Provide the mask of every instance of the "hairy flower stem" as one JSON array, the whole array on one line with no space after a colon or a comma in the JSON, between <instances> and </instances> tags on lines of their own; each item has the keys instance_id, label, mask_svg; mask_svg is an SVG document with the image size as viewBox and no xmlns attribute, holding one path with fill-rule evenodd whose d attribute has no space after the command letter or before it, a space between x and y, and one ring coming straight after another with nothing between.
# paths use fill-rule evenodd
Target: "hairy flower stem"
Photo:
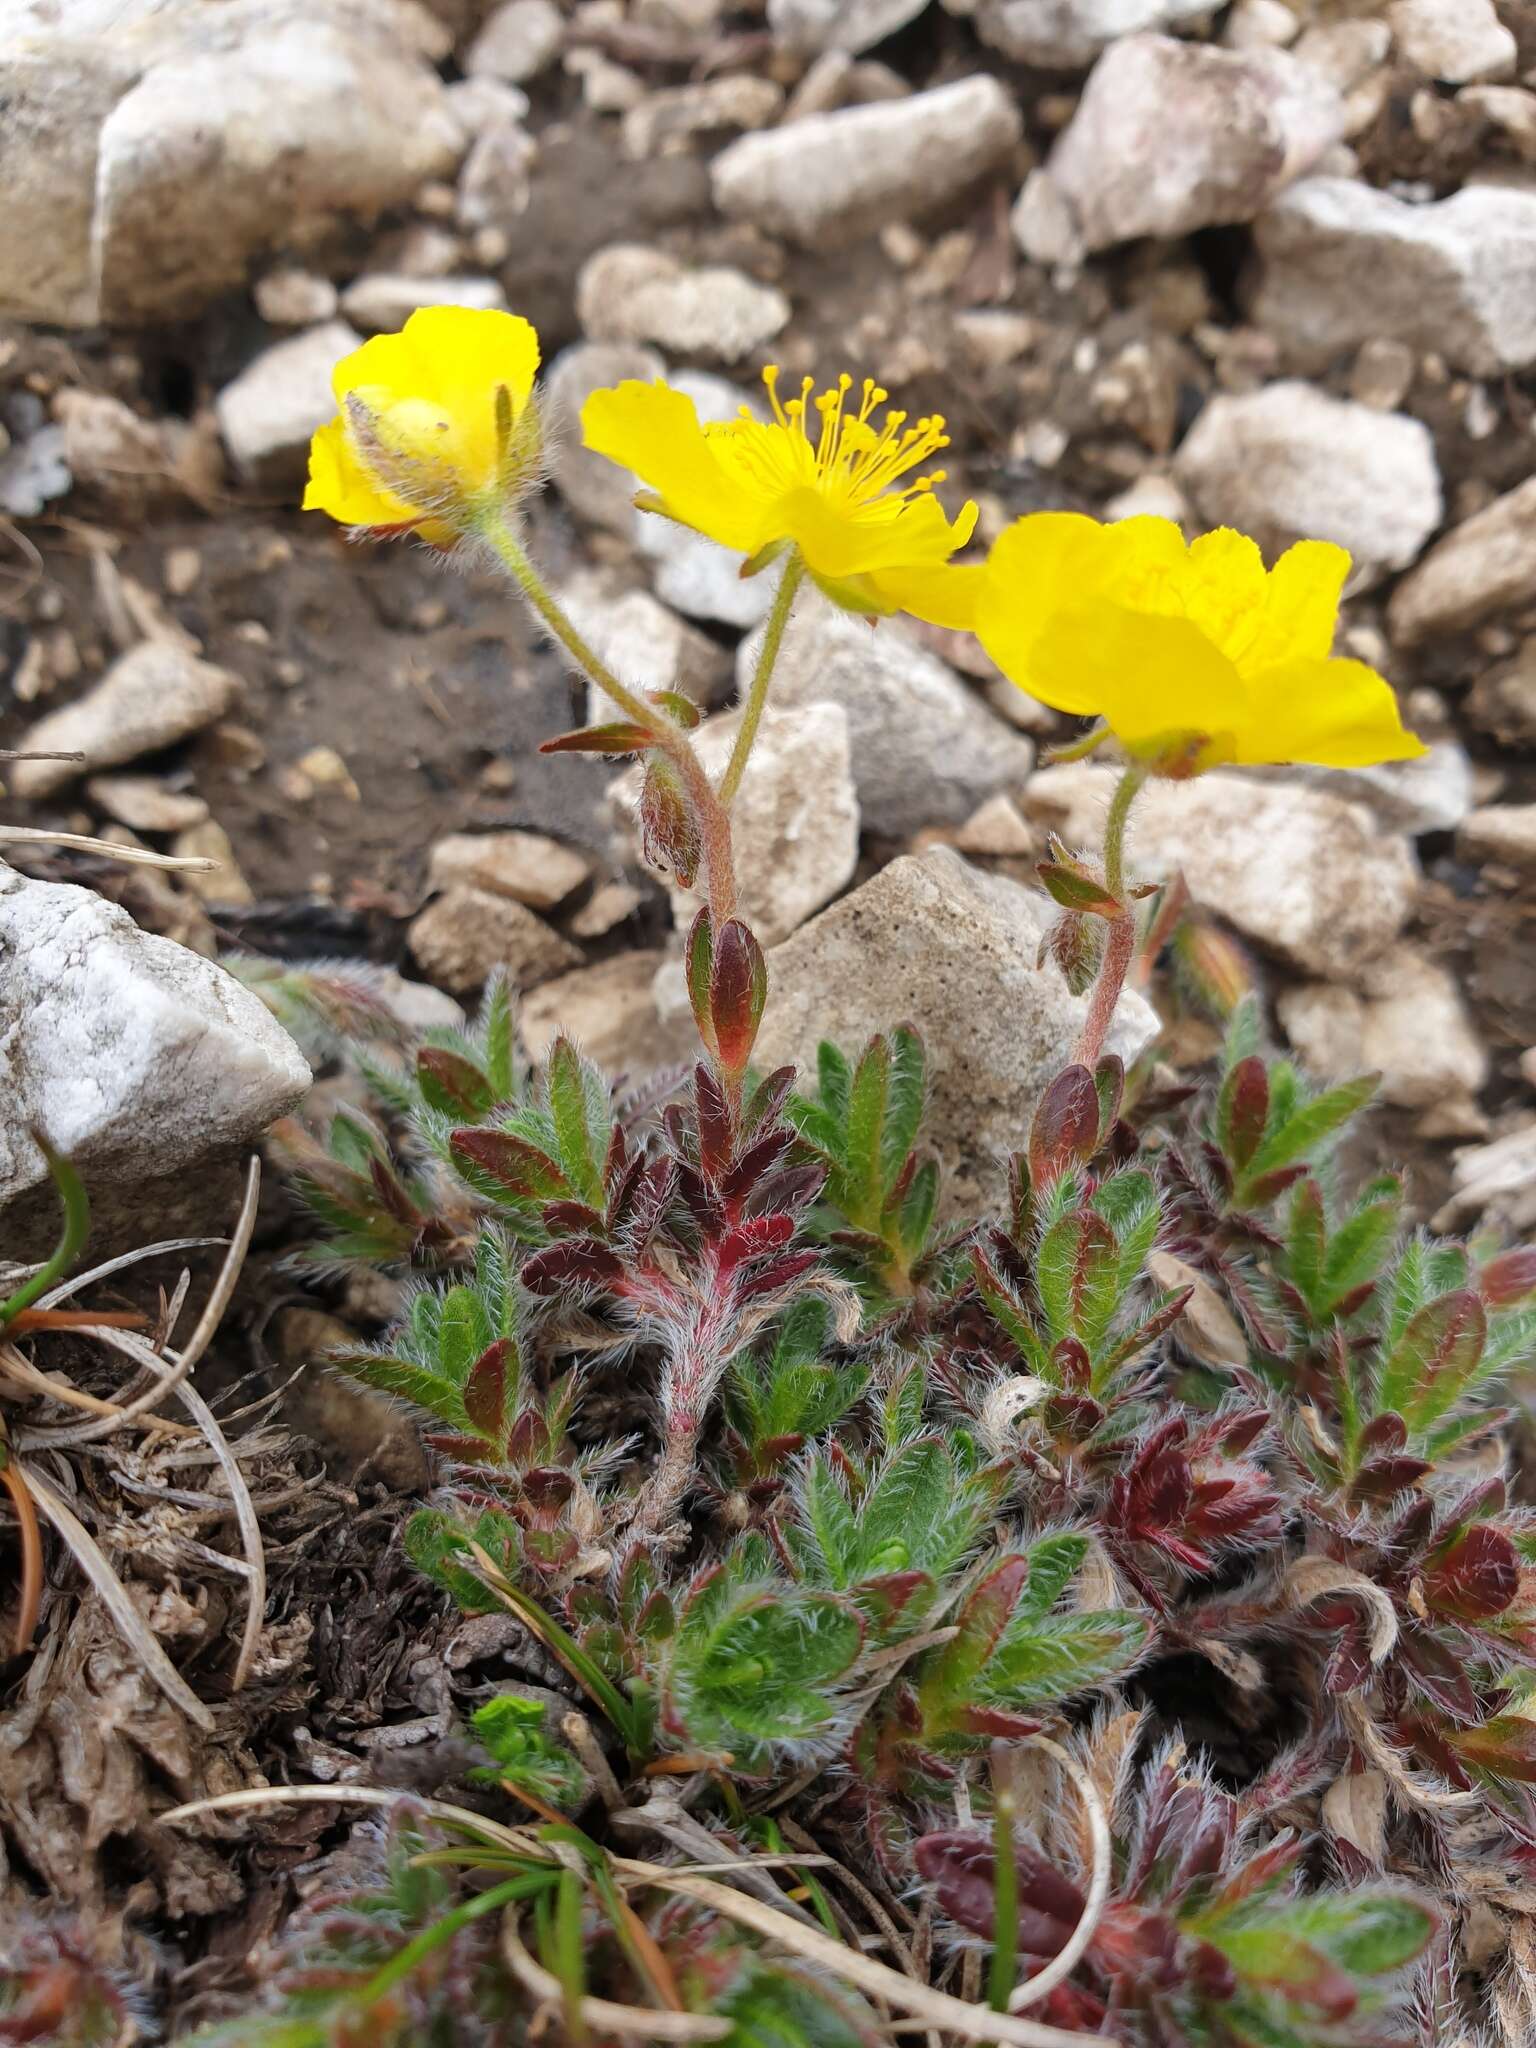
<instances>
[{"instance_id":1,"label":"hairy flower stem","mask_svg":"<svg viewBox=\"0 0 1536 2048\"><path fill-rule=\"evenodd\" d=\"M508 571L525 601L574 663L632 722L645 728L678 771L698 819L704 857L709 906L717 926L734 915L736 895L730 823L726 805L718 798L694 749L683 730L640 695L623 684L592 649L548 589L510 526L500 518L489 518L479 530Z\"/></svg>"},{"instance_id":2,"label":"hairy flower stem","mask_svg":"<svg viewBox=\"0 0 1536 2048\"><path fill-rule=\"evenodd\" d=\"M1135 763L1124 772L1112 798L1106 824L1103 853L1105 888L1121 907L1108 923L1103 957L1074 1056L1075 1062L1093 1068L1100 1057L1136 950L1136 915L1125 899L1124 846L1126 828L1131 806L1145 779L1146 770Z\"/></svg>"},{"instance_id":3,"label":"hairy flower stem","mask_svg":"<svg viewBox=\"0 0 1536 2048\"><path fill-rule=\"evenodd\" d=\"M738 792L761 721L769 684L804 571L803 562L797 549L788 555L782 571L751 683L743 706L741 722L734 747L717 792L720 804L728 810Z\"/></svg>"}]
</instances>

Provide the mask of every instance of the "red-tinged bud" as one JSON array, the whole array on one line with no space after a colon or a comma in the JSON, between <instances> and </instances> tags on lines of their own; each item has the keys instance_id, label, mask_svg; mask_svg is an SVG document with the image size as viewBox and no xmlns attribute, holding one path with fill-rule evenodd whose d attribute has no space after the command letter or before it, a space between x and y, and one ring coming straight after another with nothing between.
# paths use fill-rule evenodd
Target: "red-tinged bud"
<instances>
[{"instance_id":1,"label":"red-tinged bud","mask_svg":"<svg viewBox=\"0 0 1536 2048\"><path fill-rule=\"evenodd\" d=\"M1050 1186L1074 1163L1086 1163L1097 1146L1100 1122L1100 1099L1092 1072L1081 1064L1071 1064L1055 1076L1044 1091L1032 1123L1028 1151L1031 1180L1035 1190Z\"/></svg>"},{"instance_id":2,"label":"red-tinged bud","mask_svg":"<svg viewBox=\"0 0 1536 2048\"><path fill-rule=\"evenodd\" d=\"M685 965L691 1005L702 1040L728 1078L737 1079L746 1071L767 998L767 970L762 950L749 928L738 918L727 919L717 935L707 909L698 915L689 934Z\"/></svg>"},{"instance_id":3,"label":"red-tinged bud","mask_svg":"<svg viewBox=\"0 0 1536 2048\"><path fill-rule=\"evenodd\" d=\"M1519 1246L1497 1255L1481 1268L1478 1278L1479 1290L1490 1307L1508 1307L1520 1302L1536 1290L1536 1246Z\"/></svg>"},{"instance_id":4,"label":"red-tinged bud","mask_svg":"<svg viewBox=\"0 0 1536 2048\"><path fill-rule=\"evenodd\" d=\"M662 754L653 754L646 765L640 808L641 847L643 860L651 867L674 876L681 888L692 888L702 855L702 838L699 823L675 766Z\"/></svg>"},{"instance_id":5,"label":"red-tinged bud","mask_svg":"<svg viewBox=\"0 0 1536 2048\"><path fill-rule=\"evenodd\" d=\"M1040 962L1048 957L1054 961L1073 995L1084 995L1092 985L1099 968L1103 943L1104 921L1090 918L1077 911L1065 910L1050 929L1040 947Z\"/></svg>"},{"instance_id":6,"label":"red-tinged bud","mask_svg":"<svg viewBox=\"0 0 1536 2048\"><path fill-rule=\"evenodd\" d=\"M1197 916L1187 916L1173 937L1172 949L1179 980L1194 1001L1221 1021L1229 1018L1240 1003L1257 990L1257 976L1251 960L1239 942L1218 924Z\"/></svg>"}]
</instances>

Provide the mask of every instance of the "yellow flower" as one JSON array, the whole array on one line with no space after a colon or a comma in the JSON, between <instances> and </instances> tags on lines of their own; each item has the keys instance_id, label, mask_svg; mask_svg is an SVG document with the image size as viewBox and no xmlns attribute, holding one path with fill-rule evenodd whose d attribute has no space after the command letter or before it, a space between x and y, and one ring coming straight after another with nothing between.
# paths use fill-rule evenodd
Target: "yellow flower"
<instances>
[{"instance_id":1,"label":"yellow flower","mask_svg":"<svg viewBox=\"0 0 1536 2048\"><path fill-rule=\"evenodd\" d=\"M908 610L939 623L968 624L969 605L945 565L973 532L978 510L969 502L951 523L932 492L946 471L910 475L949 442L938 415L908 424L905 412L892 411L876 424L889 394L866 378L856 411L849 403L853 380L845 373L831 389L813 398L813 380L805 378L798 396L780 400L776 368L763 372L773 417L759 422L744 406L736 419L701 424L692 400L663 382L628 381L591 394L582 410L585 444L634 473L650 488L636 499L643 508L660 513L747 557L742 574L752 574L793 546L816 582L837 602L862 613Z\"/></svg>"},{"instance_id":2,"label":"yellow flower","mask_svg":"<svg viewBox=\"0 0 1536 2048\"><path fill-rule=\"evenodd\" d=\"M331 383L341 411L312 440L304 510L322 510L341 523L379 535L412 532L440 546L450 546L473 522L477 510L503 502L517 475L531 466L536 420L529 403L539 362L538 337L528 321L505 312L436 305L413 312L400 333L375 336L336 365Z\"/></svg>"},{"instance_id":3,"label":"yellow flower","mask_svg":"<svg viewBox=\"0 0 1536 2048\"><path fill-rule=\"evenodd\" d=\"M1061 711L1103 719L1128 751L1173 773L1191 773L1221 763L1307 763L1344 768L1415 758L1427 750L1401 723L1395 696L1386 680L1361 661L1331 657L1339 600L1351 557L1334 544L1308 540L1292 546L1267 573L1255 542L1227 528L1208 533L1187 545L1173 521L1140 516L1107 526L1075 513L1043 513L1019 519L996 540L976 590L974 629L993 659L1019 687Z\"/></svg>"}]
</instances>

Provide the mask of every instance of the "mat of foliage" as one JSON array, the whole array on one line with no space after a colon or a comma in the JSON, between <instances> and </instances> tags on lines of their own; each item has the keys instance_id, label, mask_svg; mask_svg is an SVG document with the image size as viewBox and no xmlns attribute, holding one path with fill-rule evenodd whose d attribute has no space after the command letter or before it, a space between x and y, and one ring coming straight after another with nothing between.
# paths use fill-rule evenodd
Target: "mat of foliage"
<instances>
[{"instance_id":1,"label":"mat of foliage","mask_svg":"<svg viewBox=\"0 0 1536 2048\"><path fill-rule=\"evenodd\" d=\"M423 1416L436 1479L403 1533L411 1564L465 1612L522 1640L546 1683L484 1686L455 1780L420 1798L358 1783L232 1792L173 1824L240 1859L322 1801L336 1842L320 1889L255 1945L259 2001L196 2036L247 2048L649 2039L835 2048L889 2037L1286 2048L1468 2039L1492 2017L1508 2032L1532 1996L1526 1914L1536 1837L1536 1533L1508 1492L1502 1383L1536 1346L1536 1251L1439 1243L1405 1227L1397 1183L1341 1186L1329 1158L1372 1094L1369 1079L1317 1093L1260 1046L1255 1008L1238 1008L1215 1086L1161 1095L1111 1058L1058 1075L1013 1161L1008 1215L949 1222L922 1138L924 1051L910 1030L822 1056L814 1096L781 1071L732 1091L710 1068L618 1091L564 1040L536 1078L519 1061L508 995L493 983L476 1027L405 1051L358 1039L337 1048L372 1100L337 1115L326 1146L288 1130L288 1160L317 1220L307 1263L411 1273L407 1312L381 1343L333 1365ZM132 2039L126 1996L62 1921L10 1932L0 2042ZM323 975L288 974L267 992L304 1030L348 1007Z\"/></svg>"}]
</instances>

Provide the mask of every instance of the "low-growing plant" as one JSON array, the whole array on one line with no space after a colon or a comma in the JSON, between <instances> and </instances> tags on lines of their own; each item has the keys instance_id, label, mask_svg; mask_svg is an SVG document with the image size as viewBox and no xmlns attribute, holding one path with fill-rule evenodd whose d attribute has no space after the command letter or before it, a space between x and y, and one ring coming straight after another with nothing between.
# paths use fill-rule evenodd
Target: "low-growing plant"
<instances>
[{"instance_id":1,"label":"low-growing plant","mask_svg":"<svg viewBox=\"0 0 1536 2048\"><path fill-rule=\"evenodd\" d=\"M493 559L617 715L549 748L641 757L646 857L704 898L682 950L702 1056L676 1087L627 1101L565 1036L534 1072L517 1056L509 992L493 980L474 1027L347 1054L372 1103L284 1141L314 1218L310 1270L374 1263L409 1281L404 1315L378 1345L339 1352L332 1366L420 1414L436 1475L405 1536L413 1562L464 1610L512 1615L571 1709L561 1717L509 1687L479 1705L474 1793L397 1817L349 1897L291 1925L262 2012L206 2038L296 2048L562 2037L838 2048L903 2028L1033 2048L1109 2039L1129 2048L1377 2048L1414 2038L1413 1967L1454 1932L1433 1902L1464 1868L1516 1895L1536 1852L1536 1538L1501 1465L1499 1386L1536 1345L1536 1255L1435 1242L1407 1225L1395 1180L1350 1189L1335 1155L1373 1080L1318 1090L1263 1044L1263 1016L1216 931L1128 874L1125 827L1141 783L1235 761L1382 762L1418 753L1380 676L1328 654L1347 557L1308 542L1270 571L1242 537L1049 514L1015 523L981 564L952 566L976 511L947 520L919 466L944 443L941 421L880 420L884 391L770 394L773 418L702 427L681 392L629 383L587 401L586 439L644 480L640 500L779 576L729 764L716 784L701 769L686 699L631 690L587 645L538 576L518 514L541 448L533 331L511 316L431 309L339 366L339 416L317 436L308 502L351 527ZM865 1045L823 1046L814 1077L753 1066L772 969L738 907L730 819L791 610L808 582L846 609L973 628L1007 674L1126 755L1100 857L1054 845L1040 875L1059 912L1038 967L1083 994L1081 1036L1019 1126L1003 1213L955 1215L923 1133L927 1055L893 990L891 1027ZM1226 1047L1208 1087L1172 1090L1104 1050L1126 976L1145 945L1174 948L1186 989L1228 1014ZM334 969L256 978L273 1004L338 1036L348 1017Z\"/></svg>"}]
</instances>

